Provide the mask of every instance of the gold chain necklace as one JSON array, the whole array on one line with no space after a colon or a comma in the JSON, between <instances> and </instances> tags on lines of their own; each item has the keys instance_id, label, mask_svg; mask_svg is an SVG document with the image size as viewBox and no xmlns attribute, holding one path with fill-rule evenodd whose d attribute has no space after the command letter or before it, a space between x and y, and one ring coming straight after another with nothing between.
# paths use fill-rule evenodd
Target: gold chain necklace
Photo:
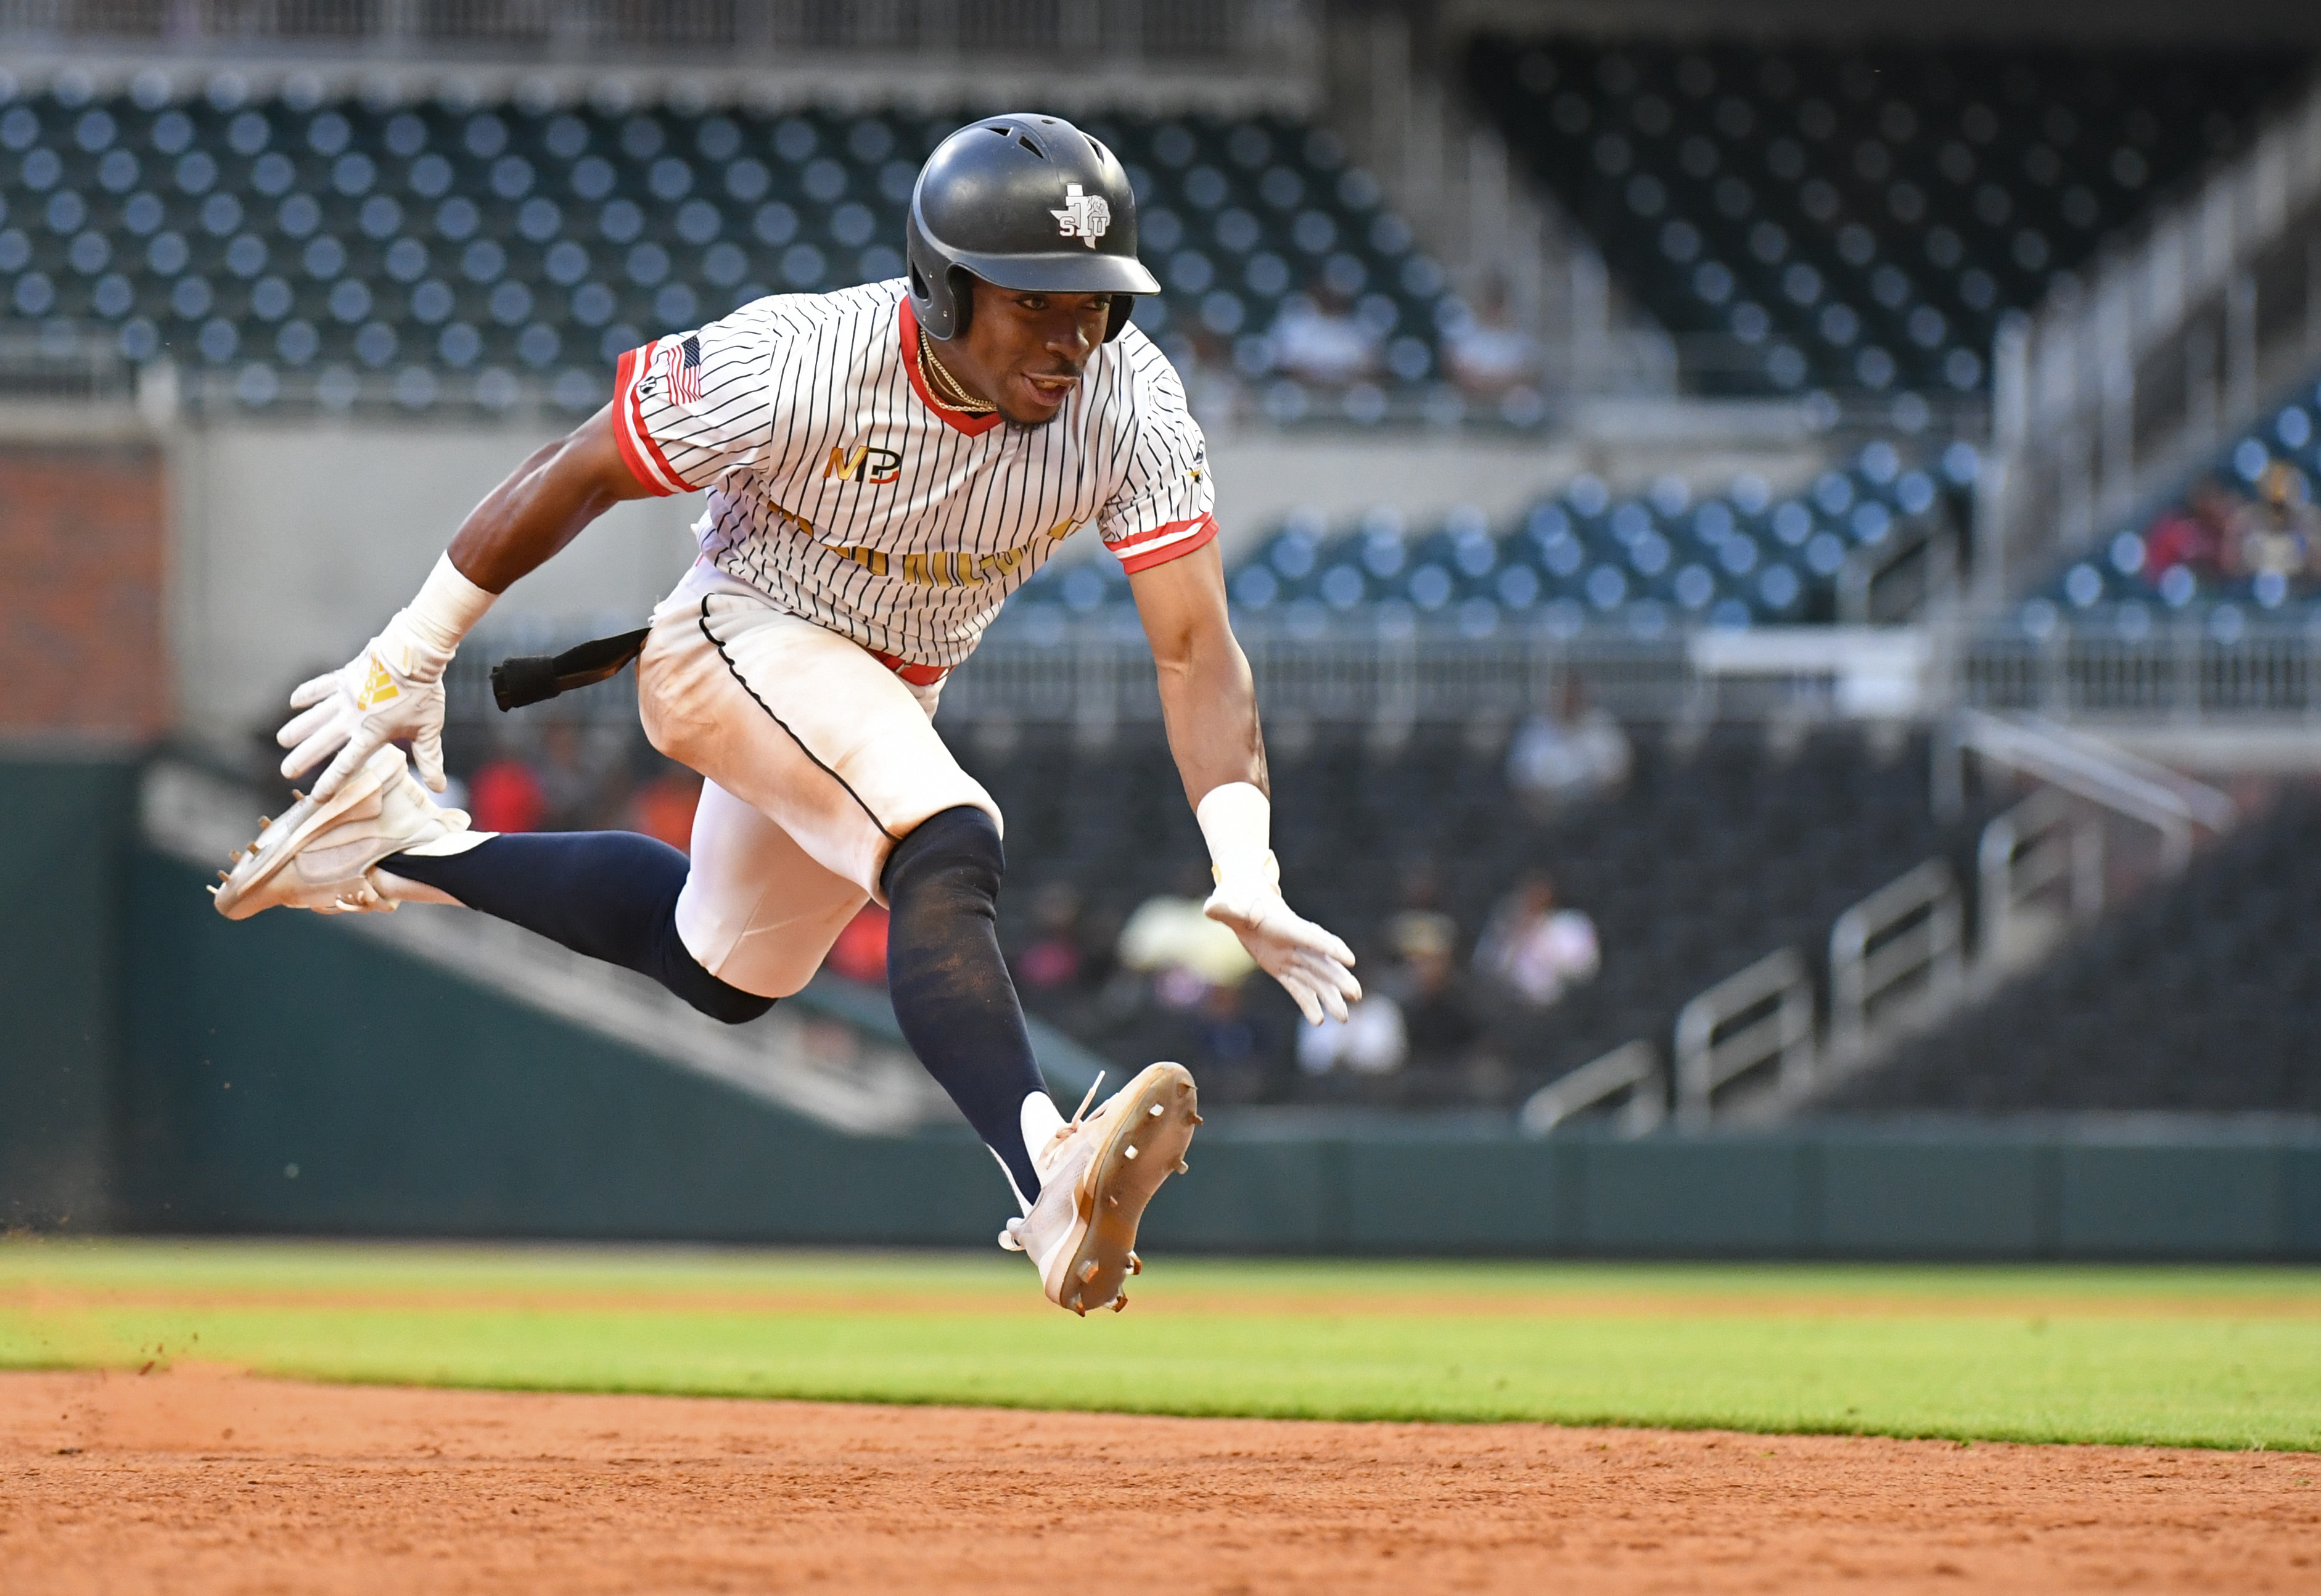
<instances>
[{"instance_id":1,"label":"gold chain necklace","mask_svg":"<svg viewBox=\"0 0 2321 1596\"><path fill-rule=\"evenodd\" d=\"M923 370L929 376L946 407L969 415L987 415L996 412L997 406L969 395L934 355L927 333L921 328L918 340Z\"/></svg>"}]
</instances>

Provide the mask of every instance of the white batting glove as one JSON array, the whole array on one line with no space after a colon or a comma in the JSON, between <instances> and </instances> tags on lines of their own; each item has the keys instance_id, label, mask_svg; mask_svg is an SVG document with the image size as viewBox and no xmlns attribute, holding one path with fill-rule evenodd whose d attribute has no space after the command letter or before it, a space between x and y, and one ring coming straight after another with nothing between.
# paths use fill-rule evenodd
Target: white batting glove
<instances>
[{"instance_id":1,"label":"white batting glove","mask_svg":"<svg viewBox=\"0 0 2321 1596\"><path fill-rule=\"evenodd\" d=\"M292 750L280 767L285 779L293 779L336 752L337 756L313 785L313 797L327 799L380 747L391 741L410 740L416 773L433 791L446 790L441 746L446 702L441 679L460 639L496 597L470 581L442 556L418 597L346 666L300 684L289 699L291 708L299 712L278 732L278 744Z\"/></svg>"},{"instance_id":2,"label":"white batting glove","mask_svg":"<svg viewBox=\"0 0 2321 1596\"><path fill-rule=\"evenodd\" d=\"M1350 1002L1360 999L1362 990L1351 970L1355 955L1343 939L1290 910L1279 889L1279 865L1269 846L1270 801L1252 784L1236 782L1211 790L1197 807L1197 816L1212 856L1217 888L1203 907L1207 917L1233 928L1253 960L1285 988L1310 1024L1320 1025L1324 1017L1344 1022Z\"/></svg>"}]
</instances>

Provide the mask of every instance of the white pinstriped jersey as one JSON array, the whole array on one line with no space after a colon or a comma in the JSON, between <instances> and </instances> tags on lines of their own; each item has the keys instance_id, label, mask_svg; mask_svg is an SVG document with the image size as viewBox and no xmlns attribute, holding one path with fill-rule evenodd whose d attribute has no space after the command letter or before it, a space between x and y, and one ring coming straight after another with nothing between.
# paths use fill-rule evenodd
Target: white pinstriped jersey
<instances>
[{"instance_id":1,"label":"white pinstriped jersey","mask_svg":"<svg viewBox=\"0 0 2321 1596\"><path fill-rule=\"evenodd\" d=\"M789 611L848 637L897 665L949 668L968 657L1000 606L1077 529L1090 523L1132 573L1192 552L1215 537L1214 497L1202 434L1169 360L1133 324L1090 357L1081 382L1051 423L1028 429L938 407L917 366L917 329L901 278L826 294L767 296L696 332L668 335L621 358L614 402L621 451L640 481L660 495L705 488L707 509L696 529L705 558Z\"/></svg>"}]
</instances>

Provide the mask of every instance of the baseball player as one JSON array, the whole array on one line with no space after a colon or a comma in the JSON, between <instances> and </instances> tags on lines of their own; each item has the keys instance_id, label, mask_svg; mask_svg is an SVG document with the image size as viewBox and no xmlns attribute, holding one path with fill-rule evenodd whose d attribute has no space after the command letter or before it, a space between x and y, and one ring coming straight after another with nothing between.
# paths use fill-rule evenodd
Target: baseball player
<instances>
[{"instance_id":1,"label":"baseball player","mask_svg":"<svg viewBox=\"0 0 2321 1596\"><path fill-rule=\"evenodd\" d=\"M1159 290L1137 258L1135 198L1115 154L1065 120L1029 114L987 118L947 137L919 173L907 223L907 278L820 295L774 296L622 357L611 405L525 461L470 514L418 594L347 666L297 688L280 738L286 778L329 765L214 889L220 912L391 910L401 901L464 904L655 979L705 1014L742 1024L802 987L867 898L889 907L889 994L906 1038L999 1161L1017 1200L1000 1245L1031 1254L1049 1300L1079 1312L1121 1305L1140 1216L1199 1124L1193 1079L1179 1063L1153 1063L1097 1110L1065 1119L1044 1089L994 929L1004 867L1001 812L932 728L940 691L1007 597L1084 526L1120 557L1155 656L1170 744L1212 857L1216 889L1206 904L1316 1024L1361 995L1347 944L1285 905L1270 846L1268 780L1250 670L1230 630L1204 442L1170 363L1129 321L1134 296ZM689 855L631 833L493 834L440 805L445 667L496 598L620 499L705 491L697 561L656 610L638 662L640 716L654 747L705 777Z\"/></svg>"}]
</instances>

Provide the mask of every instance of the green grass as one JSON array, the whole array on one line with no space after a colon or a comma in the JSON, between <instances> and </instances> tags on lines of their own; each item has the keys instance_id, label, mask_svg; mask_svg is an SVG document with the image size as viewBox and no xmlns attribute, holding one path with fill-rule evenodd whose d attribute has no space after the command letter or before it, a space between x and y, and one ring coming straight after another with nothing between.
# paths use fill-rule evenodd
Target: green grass
<instances>
[{"instance_id":1,"label":"green grass","mask_svg":"<svg viewBox=\"0 0 2321 1596\"><path fill-rule=\"evenodd\" d=\"M0 1368L130 1366L190 1357L285 1375L359 1382L1099 1409L1160 1413L1359 1419L1525 1420L2034 1441L2148 1443L2321 1451L2321 1270L1975 1268L1160 1261L1133 1285L1131 1311L1079 1320L1040 1303L1024 1262L1007 1257L20 1239L0 1243Z\"/></svg>"}]
</instances>

